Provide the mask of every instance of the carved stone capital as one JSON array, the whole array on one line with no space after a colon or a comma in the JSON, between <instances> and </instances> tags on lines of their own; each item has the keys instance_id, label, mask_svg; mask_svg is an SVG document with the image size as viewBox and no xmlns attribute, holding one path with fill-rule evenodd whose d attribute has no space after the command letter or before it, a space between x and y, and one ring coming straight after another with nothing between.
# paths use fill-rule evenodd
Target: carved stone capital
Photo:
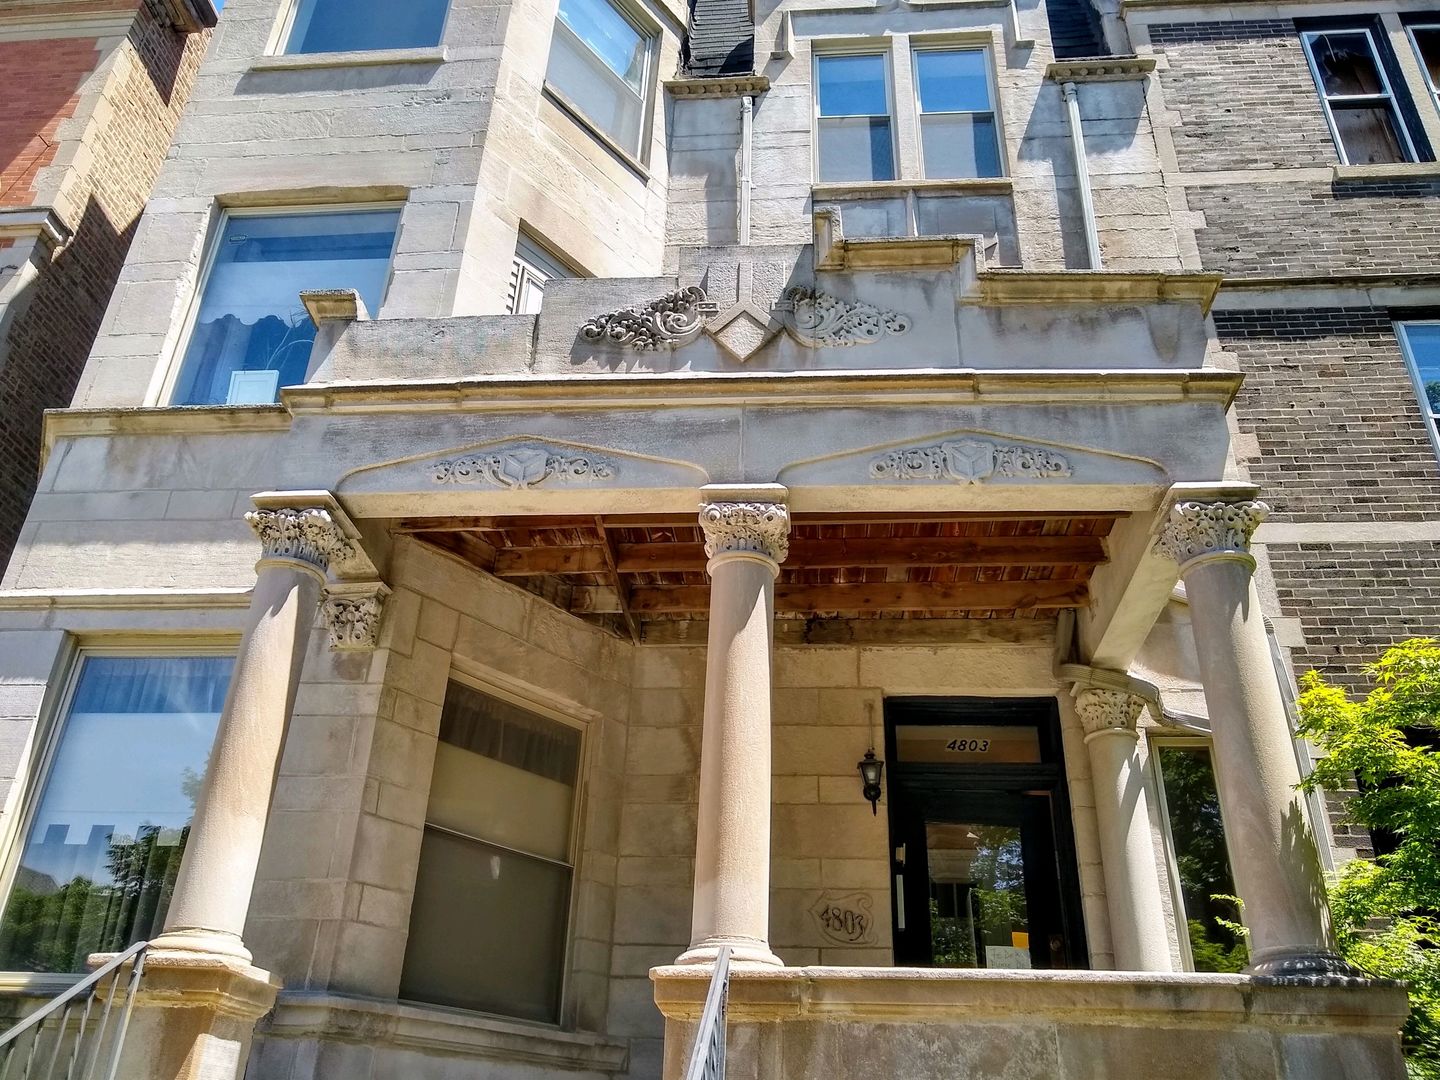
<instances>
[{"instance_id":1,"label":"carved stone capital","mask_svg":"<svg viewBox=\"0 0 1440 1080\"><path fill-rule=\"evenodd\" d=\"M245 520L254 530L262 543L263 559L281 559L297 561L325 574L332 563L350 558L354 552L354 547L330 512L320 507L298 508L260 508L245 514Z\"/></svg>"},{"instance_id":2,"label":"carved stone capital","mask_svg":"<svg viewBox=\"0 0 1440 1080\"><path fill-rule=\"evenodd\" d=\"M1088 739L1103 734L1114 733L1135 736L1137 732L1137 722L1146 703L1144 698L1126 691L1106 688L1087 688L1079 691L1075 696L1077 709Z\"/></svg>"},{"instance_id":3,"label":"carved stone capital","mask_svg":"<svg viewBox=\"0 0 1440 1080\"><path fill-rule=\"evenodd\" d=\"M1179 502L1174 505L1155 545L1155 552L1178 563L1183 571L1190 564L1207 558L1231 558L1254 562L1250 552L1250 537L1269 512L1268 505L1255 499L1235 502Z\"/></svg>"},{"instance_id":4,"label":"carved stone capital","mask_svg":"<svg viewBox=\"0 0 1440 1080\"><path fill-rule=\"evenodd\" d=\"M386 600L391 591L382 581L337 584L327 587L322 604L322 613L329 632L330 649L338 651L371 650L377 645Z\"/></svg>"},{"instance_id":5,"label":"carved stone capital","mask_svg":"<svg viewBox=\"0 0 1440 1080\"><path fill-rule=\"evenodd\" d=\"M705 536L705 550L708 557L713 558L726 554L745 553L763 556L778 565L787 558L790 527L789 511L785 504L774 502L710 502L702 504L699 520Z\"/></svg>"}]
</instances>

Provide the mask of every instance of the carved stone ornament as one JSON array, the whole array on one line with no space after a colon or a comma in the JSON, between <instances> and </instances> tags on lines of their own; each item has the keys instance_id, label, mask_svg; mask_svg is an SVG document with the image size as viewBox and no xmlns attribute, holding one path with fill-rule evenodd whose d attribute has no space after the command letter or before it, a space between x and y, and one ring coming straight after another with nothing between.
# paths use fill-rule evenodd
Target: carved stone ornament
<instances>
[{"instance_id":1,"label":"carved stone ornament","mask_svg":"<svg viewBox=\"0 0 1440 1080\"><path fill-rule=\"evenodd\" d=\"M1107 732L1123 732L1135 734L1138 719L1145 706L1145 699L1122 690L1102 688L1087 688L1078 692L1075 697L1077 710L1088 737Z\"/></svg>"},{"instance_id":2,"label":"carved stone ornament","mask_svg":"<svg viewBox=\"0 0 1440 1080\"><path fill-rule=\"evenodd\" d=\"M713 502L702 505L699 519L705 538L705 553L711 558L728 553L750 553L762 555L778 564L784 561L788 554L790 520L788 508L783 503L761 502Z\"/></svg>"},{"instance_id":3,"label":"carved stone ornament","mask_svg":"<svg viewBox=\"0 0 1440 1080\"><path fill-rule=\"evenodd\" d=\"M945 480L966 484L978 484L991 477L1038 479L1065 478L1072 474L1071 466L1065 457L1047 448L1015 445L1001 445L982 439L963 439L930 446L892 451L872 461L870 471L874 478L901 480Z\"/></svg>"},{"instance_id":4,"label":"carved stone ornament","mask_svg":"<svg viewBox=\"0 0 1440 1080\"><path fill-rule=\"evenodd\" d=\"M332 586L327 590L322 603L322 614L329 632L329 645L333 651L372 650L377 645L386 599L391 591L384 583L376 581Z\"/></svg>"},{"instance_id":5,"label":"carved stone ornament","mask_svg":"<svg viewBox=\"0 0 1440 1080\"><path fill-rule=\"evenodd\" d=\"M634 306L592 318L581 326L581 335L588 340L609 342L641 351L655 351L662 348L671 349L687 344L699 336L707 318L718 310L702 288L691 286L671 293L643 305Z\"/></svg>"},{"instance_id":6,"label":"carved stone ornament","mask_svg":"<svg viewBox=\"0 0 1440 1080\"><path fill-rule=\"evenodd\" d=\"M541 446L517 446L494 452L441 461L436 465L433 480L435 484L466 484L483 483L506 489L527 489L539 486L553 479L563 482L592 482L612 478L616 471L611 464L589 456L557 454Z\"/></svg>"},{"instance_id":7,"label":"carved stone ornament","mask_svg":"<svg viewBox=\"0 0 1440 1080\"><path fill-rule=\"evenodd\" d=\"M846 894L826 893L821 895L811 907L810 912L821 935L830 942L842 945L870 945L876 942L872 896L866 893L855 892Z\"/></svg>"},{"instance_id":8,"label":"carved stone ornament","mask_svg":"<svg viewBox=\"0 0 1440 1080\"><path fill-rule=\"evenodd\" d=\"M353 554L352 544L329 512L322 508L277 508L256 510L245 513L245 520L257 534L262 544L264 559L290 559L309 564L324 574L332 562L342 562Z\"/></svg>"},{"instance_id":9,"label":"carved stone ornament","mask_svg":"<svg viewBox=\"0 0 1440 1080\"><path fill-rule=\"evenodd\" d=\"M794 335L802 344L815 347L844 347L872 344L887 335L902 335L911 329L911 319L905 315L882 309L865 302L848 302L812 288L794 287L788 291L776 310L789 313L788 325Z\"/></svg>"},{"instance_id":10,"label":"carved stone ornament","mask_svg":"<svg viewBox=\"0 0 1440 1080\"><path fill-rule=\"evenodd\" d=\"M1174 561L1182 567L1195 560L1206 557L1231 557L1250 558L1250 537L1269 512L1268 505L1260 501L1248 500L1236 502L1181 502L1174 505L1155 545L1155 553Z\"/></svg>"}]
</instances>

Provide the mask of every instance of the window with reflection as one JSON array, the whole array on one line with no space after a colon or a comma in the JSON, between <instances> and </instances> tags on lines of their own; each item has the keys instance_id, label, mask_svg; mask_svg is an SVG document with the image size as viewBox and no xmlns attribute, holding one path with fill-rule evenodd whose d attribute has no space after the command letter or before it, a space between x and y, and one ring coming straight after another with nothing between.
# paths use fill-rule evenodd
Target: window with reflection
<instances>
[{"instance_id":1,"label":"window with reflection","mask_svg":"<svg viewBox=\"0 0 1440 1080\"><path fill-rule=\"evenodd\" d=\"M279 388L305 381L315 329L300 298L301 291L357 289L371 315L378 312L388 279L400 212L399 208L279 214L230 214L225 219L199 300L171 403L178 405L259 404L277 401Z\"/></svg>"},{"instance_id":2,"label":"window with reflection","mask_svg":"<svg viewBox=\"0 0 1440 1080\"><path fill-rule=\"evenodd\" d=\"M1341 161L1347 164L1372 164L1413 161L1414 150L1398 108L1374 38L1369 28L1304 32L1302 40Z\"/></svg>"},{"instance_id":3,"label":"window with reflection","mask_svg":"<svg viewBox=\"0 0 1440 1080\"><path fill-rule=\"evenodd\" d=\"M36 808L29 822L0 925L0 970L82 973L90 953L118 951L160 933L177 876L234 661L224 656L129 657L90 655L83 659Z\"/></svg>"},{"instance_id":4,"label":"window with reflection","mask_svg":"<svg viewBox=\"0 0 1440 1080\"><path fill-rule=\"evenodd\" d=\"M1408 25L1407 31L1426 83L1433 105L1440 109L1440 24L1426 23Z\"/></svg>"},{"instance_id":5,"label":"window with reflection","mask_svg":"<svg viewBox=\"0 0 1440 1080\"><path fill-rule=\"evenodd\" d=\"M1397 324L1397 331L1418 392L1420 406L1433 441L1440 448L1440 321L1414 321Z\"/></svg>"},{"instance_id":6,"label":"window with reflection","mask_svg":"<svg viewBox=\"0 0 1440 1080\"><path fill-rule=\"evenodd\" d=\"M629 15L609 0L560 0L546 73L546 83L570 109L581 114L629 155L641 156L654 36L642 30Z\"/></svg>"},{"instance_id":7,"label":"window with reflection","mask_svg":"<svg viewBox=\"0 0 1440 1080\"><path fill-rule=\"evenodd\" d=\"M404 0L403 4L388 0L297 0L293 8L284 51L290 54L322 53L434 47L440 44L449 0Z\"/></svg>"},{"instance_id":8,"label":"window with reflection","mask_svg":"<svg viewBox=\"0 0 1440 1080\"><path fill-rule=\"evenodd\" d=\"M823 182L883 181L896 179L890 86L887 53L876 52L857 54L816 54L815 77L817 109L816 154L817 179Z\"/></svg>"},{"instance_id":9,"label":"window with reflection","mask_svg":"<svg viewBox=\"0 0 1440 1080\"><path fill-rule=\"evenodd\" d=\"M558 1017L572 878L572 830L581 751L581 731L454 681L446 693L416 883L401 988L402 998L546 1022Z\"/></svg>"},{"instance_id":10,"label":"window with reflection","mask_svg":"<svg viewBox=\"0 0 1440 1080\"><path fill-rule=\"evenodd\" d=\"M913 52L924 174L929 179L958 179L1002 176L997 122L992 97L989 60L987 50L926 48Z\"/></svg>"}]
</instances>

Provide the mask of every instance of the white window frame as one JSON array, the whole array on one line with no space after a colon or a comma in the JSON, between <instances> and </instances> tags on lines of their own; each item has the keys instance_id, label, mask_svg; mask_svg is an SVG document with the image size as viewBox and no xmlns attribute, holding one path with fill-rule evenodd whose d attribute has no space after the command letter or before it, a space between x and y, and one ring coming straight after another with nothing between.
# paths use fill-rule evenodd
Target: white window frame
<instances>
[{"instance_id":1,"label":"white window frame","mask_svg":"<svg viewBox=\"0 0 1440 1080\"><path fill-rule=\"evenodd\" d=\"M209 233L199 271L182 319L180 332L164 363L160 367L147 395L147 405L170 405L194 330L199 310L229 223L233 219L249 217L318 215L377 210L400 210L388 263L387 275L379 309L383 310L393 280L395 260L403 227L405 203L395 201L232 207L221 207L211 216L208 226ZM373 319L379 315L378 311L369 313Z\"/></svg>"},{"instance_id":2,"label":"white window frame","mask_svg":"<svg viewBox=\"0 0 1440 1080\"><path fill-rule=\"evenodd\" d=\"M366 50L343 51L332 53L311 53L289 52L299 8L303 0L289 0L282 9L281 14L266 49L266 55L311 56L319 57L348 55L352 52L368 53L373 52L410 51L415 47L403 46L384 46ZM446 0L446 12L441 27L439 40L432 46L419 47L421 51L437 50L443 47L453 9L454 0Z\"/></svg>"},{"instance_id":3,"label":"white window frame","mask_svg":"<svg viewBox=\"0 0 1440 1080\"><path fill-rule=\"evenodd\" d=\"M8 907L25 841L29 835L65 731L85 660L94 657L149 659L237 655L238 641L222 643L203 639L195 645L71 646L62 660L63 675L56 681L60 689L45 706L37 720L30 759L22 763L22 775L15 780L20 789L16 812L12 815L3 837L4 851L0 866L0 919ZM7 973L3 975L24 974L27 983L39 987L72 985L86 976L82 973Z\"/></svg>"},{"instance_id":4,"label":"white window frame","mask_svg":"<svg viewBox=\"0 0 1440 1080\"><path fill-rule=\"evenodd\" d=\"M532 233L522 227L517 232L516 246L512 264L513 293L509 298L508 314L519 314L519 303L527 284L534 284L543 295L545 286L553 280L568 278L576 278L587 276L577 271L566 261L556 255Z\"/></svg>"},{"instance_id":5,"label":"white window frame","mask_svg":"<svg viewBox=\"0 0 1440 1080\"><path fill-rule=\"evenodd\" d=\"M1426 30L1440 32L1440 22L1425 22L1405 25L1405 31L1421 73L1421 76L1430 95L1432 105L1440 112L1440 89L1435 83L1414 32L1418 30Z\"/></svg>"},{"instance_id":6,"label":"white window frame","mask_svg":"<svg viewBox=\"0 0 1440 1080\"><path fill-rule=\"evenodd\" d=\"M1352 164L1335 122L1331 102L1366 102L1388 108L1394 121L1407 162L1417 161L1417 152L1384 65L1383 58L1371 29L1365 26L1341 27L1301 31L1300 37L1317 95L1321 103L1335 148L1342 164ZM1364 36L1383 88L1383 93L1362 95L1328 95L1314 57L1313 39L1333 34L1359 34Z\"/></svg>"},{"instance_id":7,"label":"white window frame","mask_svg":"<svg viewBox=\"0 0 1440 1080\"><path fill-rule=\"evenodd\" d=\"M922 122L923 116L990 116L994 125L997 159L1000 170L995 176L967 178L937 178L962 182L969 179L990 180L1005 178L1009 176L1003 124L999 106L999 91L994 54L991 45L922 40L910 44L915 131L919 174L921 178L926 178L924 132ZM987 94L991 108L987 111L925 112L922 105L920 78L915 57L921 52L980 52L986 69Z\"/></svg>"},{"instance_id":8,"label":"white window frame","mask_svg":"<svg viewBox=\"0 0 1440 1080\"><path fill-rule=\"evenodd\" d=\"M1424 385L1424 380L1408 336L1408 328L1412 326L1434 326L1440 329L1440 319L1417 318L1396 320L1394 324L1396 333L1422 416L1427 428L1427 433L1436 456L1440 460L1440 425L1440 411L1432 410Z\"/></svg>"},{"instance_id":9,"label":"white window frame","mask_svg":"<svg viewBox=\"0 0 1440 1080\"><path fill-rule=\"evenodd\" d=\"M647 150L653 133L653 106L655 98L657 58L661 36L661 27L640 16L632 6L619 0L594 0L607 4L639 34L646 44L640 103L639 146L627 147L587 114L582 103L573 101L564 91L545 78L543 84L546 93L587 130L628 159L643 166L648 160ZM565 33L573 43L591 55L595 62L614 74L598 53L561 19L557 8L552 24L552 42L546 54L546 75L553 46L553 32ZM626 91L631 90L627 82L616 76Z\"/></svg>"},{"instance_id":10,"label":"white window frame","mask_svg":"<svg viewBox=\"0 0 1440 1080\"><path fill-rule=\"evenodd\" d=\"M887 183L900 180L902 172L898 144L893 47L888 39L880 39L871 44L840 45L830 46L817 43L812 50L812 183L818 185ZM885 117L889 123L891 150L892 177L887 180L867 180L853 181L824 179L820 174L820 126L823 119L878 118L878 114L847 114L841 117L822 117L820 109L820 65L822 59L842 56L881 56L883 63L887 113Z\"/></svg>"}]
</instances>

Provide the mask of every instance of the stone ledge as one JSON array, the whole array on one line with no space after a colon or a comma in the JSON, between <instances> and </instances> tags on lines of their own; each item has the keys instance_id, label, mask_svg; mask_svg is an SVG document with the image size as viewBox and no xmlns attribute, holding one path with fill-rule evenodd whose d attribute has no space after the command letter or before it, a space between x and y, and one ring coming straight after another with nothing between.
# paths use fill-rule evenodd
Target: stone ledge
<instances>
[{"instance_id":1,"label":"stone ledge","mask_svg":"<svg viewBox=\"0 0 1440 1080\"><path fill-rule=\"evenodd\" d=\"M674 97L731 97L762 94L770 88L770 79L761 73L752 75L702 78L681 78L665 81L662 86Z\"/></svg>"},{"instance_id":2,"label":"stone ledge","mask_svg":"<svg viewBox=\"0 0 1440 1080\"><path fill-rule=\"evenodd\" d=\"M1335 183L1353 183L1440 179L1440 161L1373 164L1337 164L1332 167L1332 178Z\"/></svg>"},{"instance_id":3,"label":"stone ledge","mask_svg":"<svg viewBox=\"0 0 1440 1080\"><path fill-rule=\"evenodd\" d=\"M1155 57L1140 57L1130 56L1071 60L1051 62L1045 70L1046 77L1056 82L1099 82L1143 79L1156 69Z\"/></svg>"},{"instance_id":4,"label":"stone ledge","mask_svg":"<svg viewBox=\"0 0 1440 1080\"><path fill-rule=\"evenodd\" d=\"M448 54L444 48L429 47L425 48L373 50L323 53L278 54L258 57L251 63L249 71L261 72L369 66L436 65L446 62Z\"/></svg>"}]
</instances>

